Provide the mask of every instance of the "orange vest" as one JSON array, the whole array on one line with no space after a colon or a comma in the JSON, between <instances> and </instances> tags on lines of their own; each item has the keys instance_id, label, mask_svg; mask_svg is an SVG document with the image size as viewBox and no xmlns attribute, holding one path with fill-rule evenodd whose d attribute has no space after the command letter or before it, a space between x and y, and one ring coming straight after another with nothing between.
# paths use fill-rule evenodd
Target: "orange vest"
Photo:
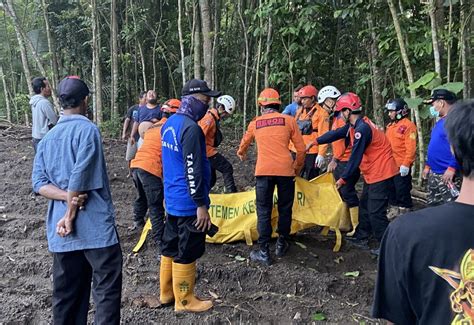
<instances>
[{"instance_id":1,"label":"orange vest","mask_svg":"<svg viewBox=\"0 0 474 325\"><path fill-rule=\"evenodd\" d=\"M386 130L386 135L391 145L393 154L398 167L402 165L409 167L413 164L416 156L417 132L416 125L406 117L401 120L388 124Z\"/></svg>"},{"instance_id":2,"label":"orange vest","mask_svg":"<svg viewBox=\"0 0 474 325\"><path fill-rule=\"evenodd\" d=\"M295 117L295 121L302 120L307 120L311 119L313 131L310 135L302 135L305 145L308 145L309 143L313 143L316 138L320 136L329 131L329 114L321 106L316 103L309 111L301 107L297 111ZM326 153L328 145L323 143L322 145L314 146L306 153L313 154L318 154L324 156ZM296 151L294 146L290 144L289 149L294 152Z\"/></svg>"},{"instance_id":3,"label":"orange vest","mask_svg":"<svg viewBox=\"0 0 474 325\"><path fill-rule=\"evenodd\" d=\"M370 184L382 181L390 178L398 174L399 170L393 157L391 146L385 134L377 128L373 122L368 117L363 117L363 120L370 126L372 133L372 138L371 142L367 147L363 155L361 163L359 167L367 184ZM351 144L354 142L355 134L355 130L352 126L350 129Z\"/></svg>"},{"instance_id":4,"label":"orange vest","mask_svg":"<svg viewBox=\"0 0 474 325\"><path fill-rule=\"evenodd\" d=\"M206 147L206 153L207 157L211 157L217 154L217 148L214 147L215 138L216 134L216 119L219 120L219 116L218 112L215 108L211 108L205 115L198 123L202 129L205 137Z\"/></svg>"},{"instance_id":5,"label":"orange vest","mask_svg":"<svg viewBox=\"0 0 474 325\"><path fill-rule=\"evenodd\" d=\"M333 157L339 161L346 162L349 160L352 148L352 145L349 143L346 147L346 139L341 139L336 141L332 142ZM333 130L337 130L337 129L345 126L346 124L342 117L338 117L333 120L332 129Z\"/></svg>"},{"instance_id":6,"label":"orange vest","mask_svg":"<svg viewBox=\"0 0 474 325\"><path fill-rule=\"evenodd\" d=\"M241 141L238 154L245 154L254 138L257 145L257 159L255 176L295 176L295 171L300 171L304 163L305 155L305 146L297 125L293 117L276 112L264 114L251 121L245 134ZM291 140L296 148L296 160L293 159L288 147Z\"/></svg>"},{"instance_id":7,"label":"orange vest","mask_svg":"<svg viewBox=\"0 0 474 325\"><path fill-rule=\"evenodd\" d=\"M164 117L158 122L157 122L145 132L144 136L144 140L141 146L138 150L135 157L131 162L130 167L133 168L139 168L144 170L158 177L162 178L162 155L161 157L162 150L161 133L161 128L168 118Z\"/></svg>"}]
</instances>

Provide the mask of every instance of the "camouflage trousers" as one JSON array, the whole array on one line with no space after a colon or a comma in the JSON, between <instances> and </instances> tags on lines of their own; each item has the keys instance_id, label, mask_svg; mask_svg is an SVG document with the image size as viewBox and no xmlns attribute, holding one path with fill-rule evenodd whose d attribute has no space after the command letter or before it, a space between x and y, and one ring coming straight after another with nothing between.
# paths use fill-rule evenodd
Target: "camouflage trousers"
<instances>
[{"instance_id":1,"label":"camouflage trousers","mask_svg":"<svg viewBox=\"0 0 474 325\"><path fill-rule=\"evenodd\" d=\"M458 197L452 194L449 187L443 182L442 178L443 174L437 174L431 172L428 176L428 202L427 202L429 206L435 206L443 204L454 200ZM453 183L459 191L461 185L461 178L457 176L454 176Z\"/></svg>"}]
</instances>

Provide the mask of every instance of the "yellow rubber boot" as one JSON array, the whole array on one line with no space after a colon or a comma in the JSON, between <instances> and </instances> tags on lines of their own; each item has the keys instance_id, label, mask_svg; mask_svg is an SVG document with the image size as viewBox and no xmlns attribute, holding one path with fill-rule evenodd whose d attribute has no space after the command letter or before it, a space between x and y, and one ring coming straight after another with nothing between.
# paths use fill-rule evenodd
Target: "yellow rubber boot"
<instances>
[{"instance_id":1,"label":"yellow rubber boot","mask_svg":"<svg viewBox=\"0 0 474 325\"><path fill-rule=\"evenodd\" d=\"M196 272L196 262L188 264L173 263L172 268L172 278L175 301L175 312L201 312L206 311L213 307L212 301L202 301L194 296L194 292Z\"/></svg>"},{"instance_id":2,"label":"yellow rubber boot","mask_svg":"<svg viewBox=\"0 0 474 325\"><path fill-rule=\"evenodd\" d=\"M349 209L350 216L352 227L352 231L345 235L350 237L354 235L357 227L359 223L359 208L357 207L353 207Z\"/></svg>"},{"instance_id":3,"label":"yellow rubber boot","mask_svg":"<svg viewBox=\"0 0 474 325\"><path fill-rule=\"evenodd\" d=\"M160 266L160 302L162 305L166 305L174 303L173 285L172 280L172 270L173 258L161 255Z\"/></svg>"}]
</instances>

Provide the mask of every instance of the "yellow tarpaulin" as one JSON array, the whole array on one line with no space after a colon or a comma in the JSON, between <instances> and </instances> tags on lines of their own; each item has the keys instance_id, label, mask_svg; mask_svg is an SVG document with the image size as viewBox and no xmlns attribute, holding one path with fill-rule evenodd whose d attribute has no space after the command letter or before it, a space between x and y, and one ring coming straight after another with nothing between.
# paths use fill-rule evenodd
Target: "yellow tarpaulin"
<instances>
[{"instance_id":1,"label":"yellow tarpaulin","mask_svg":"<svg viewBox=\"0 0 474 325\"><path fill-rule=\"evenodd\" d=\"M333 176L328 173L309 181L296 177L295 195L293 207L293 215L291 232L294 233L300 230L316 226L325 226L323 233L327 233L329 228L334 230L336 234L336 242L333 251L339 251L341 244L341 235L340 228L347 228L350 223L346 205L342 201L336 188ZM207 237L207 243L227 243L235 241L244 240L250 245L258 238L255 196L255 190L251 191L228 194L210 194L211 204L209 211L213 223L219 227L218 233L213 238ZM277 204L277 195L275 191L274 198L274 205L272 213L272 224L275 231L278 217ZM142 246L150 226L148 220L139 242L132 251L137 252Z\"/></svg>"}]
</instances>

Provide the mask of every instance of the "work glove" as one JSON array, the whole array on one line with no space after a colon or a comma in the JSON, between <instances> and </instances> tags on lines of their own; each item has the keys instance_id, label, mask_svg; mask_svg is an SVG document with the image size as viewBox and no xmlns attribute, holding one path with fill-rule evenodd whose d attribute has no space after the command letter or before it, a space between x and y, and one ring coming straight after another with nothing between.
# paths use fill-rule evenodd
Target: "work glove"
<instances>
[{"instance_id":1,"label":"work glove","mask_svg":"<svg viewBox=\"0 0 474 325\"><path fill-rule=\"evenodd\" d=\"M400 175L403 177L407 176L410 170L410 168L403 165L401 165L400 168Z\"/></svg>"},{"instance_id":2,"label":"work glove","mask_svg":"<svg viewBox=\"0 0 474 325\"><path fill-rule=\"evenodd\" d=\"M323 156L318 154L315 161L315 165L319 168L321 168L323 165L325 161L325 158Z\"/></svg>"}]
</instances>

